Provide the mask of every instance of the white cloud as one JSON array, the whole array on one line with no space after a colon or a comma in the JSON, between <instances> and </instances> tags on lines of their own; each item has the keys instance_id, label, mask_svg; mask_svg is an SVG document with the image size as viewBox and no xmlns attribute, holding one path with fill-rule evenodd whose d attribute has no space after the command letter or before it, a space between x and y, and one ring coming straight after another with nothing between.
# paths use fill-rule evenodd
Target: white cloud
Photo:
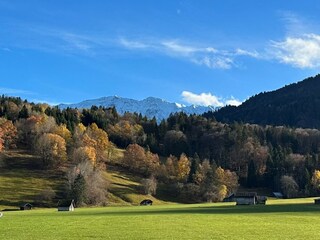
<instances>
[{"instance_id":1,"label":"white cloud","mask_svg":"<svg viewBox=\"0 0 320 240\"><path fill-rule=\"evenodd\" d=\"M274 41L272 43L272 53L273 57L279 60L280 62L292 65L299 68L315 68L320 67L320 35L312 34L306 34L299 37L288 37L283 41L278 42Z\"/></svg>"},{"instance_id":2,"label":"white cloud","mask_svg":"<svg viewBox=\"0 0 320 240\"><path fill-rule=\"evenodd\" d=\"M238 106L242 104L242 102L238 100L233 97L231 97L231 99L225 101L225 105Z\"/></svg>"},{"instance_id":3,"label":"white cloud","mask_svg":"<svg viewBox=\"0 0 320 240\"><path fill-rule=\"evenodd\" d=\"M220 107L224 105L219 99L219 98L215 96L210 93L207 93L195 94L191 92L185 91L183 91L181 95L182 95L184 101L190 104L205 106L211 106Z\"/></svg>"},{"instance_id":4,"label":"white cloud","mask_svg":"<svg viewBox=\"0 0 320 240\"><path fill-rule=\"evenodd\" d=\"M32 99L29 101L36 103L43 103L47 104L51 106L56 106L60 104L61 103L56 102L52 102L47 100L36 99Z\"/></svg>"},{"instance_id":5,"label":"white cloud","mask_svg":"<svg viewBox=\"0 0 320 240\"><path fill-rule=\"evenodd\" d=\"M242 102L238 100L233 97L230 98L225 100L209 93L203 93L197 94L187 91L183 91L181 95L182 96L182 100L189 104L197 105L202 106L207 106L222 107L226 105L239 106Z\"/></svg>"}]
</instances>

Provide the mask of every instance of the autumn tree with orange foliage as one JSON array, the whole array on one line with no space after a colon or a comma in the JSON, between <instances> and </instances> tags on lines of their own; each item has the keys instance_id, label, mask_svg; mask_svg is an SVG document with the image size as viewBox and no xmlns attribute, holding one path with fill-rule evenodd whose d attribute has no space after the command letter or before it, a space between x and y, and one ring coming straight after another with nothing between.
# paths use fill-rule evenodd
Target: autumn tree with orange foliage
<instances>
[{"instance_id":1,"label":"autumn tree with orange foliage","mask_svg":"<svg viewBox=\"0 0 320 240\"><path fill-rule=\"evenodd\" d=\"M40 136L37 142L36 147L36 151L42 158L43 162L43 166L47 168L50 167L56 167L60 165L61 163L67 159L66 147L66 143L64 139L60 136L56 134L49 133L45 133L41 136Z\"/></svg>"},{"instance_id":2,"label":"autumn tree with orange foliage","mask_svg":"<svg viewBox=\"0 0 320 240\"><path fill-rule=\"evenodd\" d=\"M96 165L96 152L95 148L88 146L84 146L86 147L80 147L74 150L72 158L74 163L79 163L88 161L89 162L94 166Z\"/></svg>"},{"instance_id":3,"label":"autumn tree with orange foliage","mask_svg":"<svg viewBox=\"0 0 320 240\"><path fill-rule=\"evenodd\" d=\"M13 125L12 121L4 119L5 118L0 118L0 130L2 133L2 135L3 147L7 149L16 147L17 137L17 128Z\"/></svg>"},{"instance_id":4,"label":"autumn tree with orange foliage","mask_svg":"<svg viewBox=\"0 0 320 240\"><path fill-rule=\"evenodd\" d=\"M149 151L144 151L146 150L137 144L130 144L127 148L124 154L123 161L123 165L128 168L132 171L140 173L146 175L156 174L160 164L159 158L157 154L154 154Z\"/></svg>"},{"instance_id":5,"label":"autumn tree with orange foliage","mask_svg":"<svg viewBox=\"0 0 320 240\"><path fill-rule=\"evenodd\" d=\"M3 147L3 138L2 140L3 134L1 127L0 129L0 153L2 151Z\"/></svg>"}]
</instances>

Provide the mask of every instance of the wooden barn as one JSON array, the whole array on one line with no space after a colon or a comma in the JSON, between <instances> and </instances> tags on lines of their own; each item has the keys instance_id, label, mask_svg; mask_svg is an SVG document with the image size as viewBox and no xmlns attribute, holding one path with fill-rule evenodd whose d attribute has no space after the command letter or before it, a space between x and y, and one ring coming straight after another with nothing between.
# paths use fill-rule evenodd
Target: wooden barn
<instances>
[{"instance_id":1,"label":"wooden barn","mask_svg":"<svg viewBox=\"0 0 320 240\"><path fill-rule=\"evenodd\" d=\"M257 204L258 200L257 202L258 198L257 193L253 192L239 192L234 195L234 200L236 203L236 205L253 205Z\"/></svg>"},{"instance_id":2,"label":"wooden barn","mask_svg":"<svg viewBox=\"0 0 320 240\"><path fill-rule=\"evenodd\" d=\"M74 211L75 207L74 200L62 200L64 201L59 201L58 206L58 211Z\"/></svg>"},{"instance_id":3,"label":"wooden barn","mask_svg":"<svg viewBox=\"0 0 320 240\"><path fill-rule=\"evenodd\" d=\"M314 203L318 205L320 204L320 198L316 199L314 199Z\"/></svg>"},{"instance_id":4,"label":"wooden barn","mask_svg":"<svg viewBox=\"0 0 320 240\"><path fill-rule=\"evenodd\" d=\"M20 210L31 210L33 206L29 203L26 203L20 206Z\"/></svg>"},{"instance_id":5,"label":"wooden barn","mask_svg":"<svg viewBox=\"0 0 320 240\"><path fill-rule=\"evenodd\" d=\"M233 193L231 193L231 194L224 198L223 201L224 202L234 202L235 201L234 198L235 194Z\"/></svg>"}]
</instances>

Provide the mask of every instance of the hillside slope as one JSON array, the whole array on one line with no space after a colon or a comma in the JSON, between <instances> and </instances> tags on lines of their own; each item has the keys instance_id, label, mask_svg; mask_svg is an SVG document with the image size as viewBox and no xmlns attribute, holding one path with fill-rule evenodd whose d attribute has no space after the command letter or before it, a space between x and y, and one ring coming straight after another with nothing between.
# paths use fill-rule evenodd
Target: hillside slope
<instances>
[{"instance_id":1,"label":"hillside slope","mask_svg":"<svg viewBox=\"0 0 320 240\"><path fill-rule=\"evenodd\" d=\"M320 128L320 75L308 78L300 82L289 85L274 91L261 93L252 97L239 106L238 107L230 106L225 107L213 113L205 114L208 118L214 116L218 121L227 122L231 122L235 121L248 123L252 123L266 125L283 125L295 127L310 128Z\"/></svg>"},{"instance_id":2,"label":"hillside slope","mask_svg":"<svg viewBox=\"0 0 320 240\"><path fill-rule=\"evenodd\" d=\"M31 203L36 207L55 207L57 203L62 197L64 189L65 179L65 175L63 171L50 171L39 168L40 164L39 163L40 159L36 156L25 150L10 150L3 153L0 169L0 210L7 209L18 209L20 205L27 202ZM108 205L138 205L144 198L151 198L155 204L164 204L165 202L150 196L145 195L141 193L141 178L127 173L124 169L113 167L109 167L105 174L108 183ZM48 201L38 200L41 193L50 187L56 194L52 201Z\"/></svg>"}]
</instances>

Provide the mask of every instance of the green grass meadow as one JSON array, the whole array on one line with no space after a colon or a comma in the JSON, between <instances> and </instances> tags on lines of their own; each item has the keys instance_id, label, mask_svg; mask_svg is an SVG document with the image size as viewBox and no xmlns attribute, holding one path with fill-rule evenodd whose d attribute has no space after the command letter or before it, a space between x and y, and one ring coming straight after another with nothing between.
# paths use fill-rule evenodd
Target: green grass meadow
<instances>
[{"instance_id":1,"label":"green grass meadow","mask_svg":"<svg viewBox=\"0 0 320 240\"><path fill-rule=\"evenodd\" d=\"M188 205L182 204L171 205L89 208L83 208L77 209L73 212L59 212L55 209L43 209L27 211L7 211L0 220L0 239L292 239L318 239L320 235L320 206L313 204L313 198L308 199L286 200L270 200L266 206L261 205L251 206L236 206L232 203L202 204L192 204Z\"/></svg>"}]
</instances>

